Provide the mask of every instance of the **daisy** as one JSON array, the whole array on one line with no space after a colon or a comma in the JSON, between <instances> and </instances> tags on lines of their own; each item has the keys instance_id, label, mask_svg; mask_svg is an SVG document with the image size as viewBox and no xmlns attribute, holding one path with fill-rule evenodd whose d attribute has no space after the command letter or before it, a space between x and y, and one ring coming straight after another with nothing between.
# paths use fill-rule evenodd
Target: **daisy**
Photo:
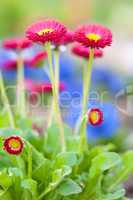
<instances>
[{"instance_id":1,"label":"daisy","mask_svg":"<svg viewBox=\"0 0 133 200\"><path fill-rule=\"evenodd\" d=\"M12 50L20 49L24 49L30 47L32 44L32 42L26 38L14 38L12 39L7 39L3 41L3 47L7 49L14 49Z\"/></svg>"},{"instance_id":2,"label":"daisy","mask_svg":"<svg viewBox=\"0 0 133 200\"><path fill-rule=\"evenodd\" d=\"M31 80L26 80L25 82L25 86L27 90L31 92L44 93L52 93L52 84L48 82L36 83ZM60 82L62 83L59 83L59 91L62 92L65 88L65 87L64 83Z\"/></svg>"},{"instance_id":3,"label":"daisy","mask_svg":"<svg viewBox=\"0 0 133 200\"><path fill-rule=\"evenodd\" d=\"M107 28L101 25L93 24L89 25L85 25L81 26L75 31L74 36L74 40L80 43L84 46L94 48L103 48L107 46L110 46L112 42L112 35L111 31Z\"/></svg>"},{"instance_id":4,"label":"daisy","mask_svg":"<svg viewBox=\"0 0 133 200\"><path fill-rule=\"evenodd\" d=\"M25 64L29 65L30 66L35 66L39 64L40 62L44 61L44 60L47 56L47 52L46 51L42 51L42 52L37 53L33 58L25 60Z\"/></svg>"},{"instance_id":5,"label":"daisy","mask_svg":"<svg viewBox=\"0 0 133 200\"><path fill-rule=\"evenodd\" d=\"M94 126L102 124L103 120L103 112L98 108L92 108L88 113L88 123L89 123Z\"/></svg>"},{"instance_id":6,"label":"daisy","mask_svg":"<svg viewBox=\"0 0 133 200\"><path fill-rule=\"evenodd\" d=\"M22 151L24 147L24 144L22 140L19 136L13 136L6 138L4 142L4 149L7 153L17 155L19 155Z\"/></svg>"},{"instance_id":7,"label":"daisy","mask_svg":"<svg viewBox=\"0 0 133 200\"><path fill-rule=\"evenodd\" d=\"M72 50L72 53L80 57L82 57L88 59L89 59L90 53L90 51L88 47L85 47L79 44L77 44L72 48L71 52ZM103 56L103 54L102 50L98 49L94 49L94 58L99 58Z\"/></svg>"},{"instance_id":8,"label":"daisy","mask_svg":"<svg viewBox=\"0 0 133 200\"><path fill-rule=\"evenodd\" d=\"M50 42L54 44L57 44L63 37L67 31L67 30L64 25L58 22L59 21L51 20L44 20L46 21L42 21L35 23L28 27L27 32L26 30L26 34L27 38L34 42L38 42L44 44L46 42Z\"/></svg>"},{"instance_id":9,"label":"daisy","mask_svg":"<svg viewBox=\"0 0 133 200\"><path fill-rule=\"evenodd\" d=\"M27 65L31 67L37 66L37 65L41 63L39 62L45 61L43 60L47 57L47 53L44 51L45 52L40 52L36 54L36 55L29 59L24 59L24 65ZM4 68L4 69L9 70L13 70L17 69L18 62L17 59L10 59L12 60L8 60L3 64Z\"/></svg>"}]
</instances>

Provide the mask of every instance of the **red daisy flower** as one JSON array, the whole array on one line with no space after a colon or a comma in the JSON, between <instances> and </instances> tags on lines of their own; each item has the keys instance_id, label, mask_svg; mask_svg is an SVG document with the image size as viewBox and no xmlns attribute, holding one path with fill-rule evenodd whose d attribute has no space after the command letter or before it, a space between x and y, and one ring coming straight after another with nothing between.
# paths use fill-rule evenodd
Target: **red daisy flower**
<instances>
[{"instance_id":1,"label":"red daisy flower","mask_svg":"<svg viewBox=\"0 0 133 200\"><path fill-rule=\"evenodd\" d=\"M30 47L32 44L32 42L26 38L16 38L12 39L8 39L4 41L3 42L3 47L7 49L16 49L14 50L19 49L24 49Z\"/></svg>"},{"instance_id":2,"label":"red daisy flower","mask_svg":"<svg viewBox=\"0 0 133 200\"><path fill-rule=\"evenodd\" d=\"M27 90L31 92L44 93L51 93L52 91L52 84L48 82L39 83L35 83L31 80L26 80L25 82L25 86ZM64 83L60 83L59 86L59 91L62 92L65 88L65 87Z\"/></svg>"},{"instance_id":3,"label":"red daisy flower","mask_svg":"<svg viewBox=\"0 0 133 200\"><path fill-rule=\"evenodd\" d=\"M103 122L103 113L100 109L96 108L91 109L88 113L88 122L92 125L94 126L99 125Z\"/></svg>"},{"instance_id":4,"label":"red daisy flower","mask_svg":"<svg viewBox=\"0 0 133 200\"><path fill-rule=\"evenodd\" d=\"M80 43L84 46L94 48L103 48L107 46L110 46L112 42L112 35L111 31L107 28L103 26L94 24L90 25L84 25L78 28L75 32L74 36L74 40Z\"/></svg>"},{"instance_id":5,"label":"red daisy flower","mask_svg":"<svg viewBox=\"0 0 133 200\"><path fill-rule=\"evenodd\" d=\"M78 56L83 57L87 59L88 59L90 55L90 51L88 47L81 46L80 44L76 44L72 49L72 53ZM99 49L94 49L94 58L99 58L103 56L103 51Z\"/></svg>"},{"instance_id":6,"label":"red daisy flower","mask_svg":"<svg viewBox=\"0 0 133 200\"><path fill-rule=\"evenodd\" d=\"M43 51L44 52L40 52L36 54L33 58L25 61L25 64L27 64L31 66L35 66L42 61L47 57L47 53Z\"/></svg>"},{"instance_id":7,"label":"red daisy flower","mask_svg":"<svg viewBox=\"0 0 133 200\"><path fill-rule=\"evenodd\" d=\"M4 150L10 154L18 155L22 152L24 145L23 141L22 140L19 136L12 136L7 138L6 138L4 142Z\"/></svg>"},{"instance_id":8,"label":"red daisy flower","mask_svg":"<svg viewBox=\"0 0 133 200\"><path fill-rule=\"evenodd\" d=\"M41 21L37 23L33 24L29 27L28 28L26 32L26 36L31 40L34 42L39 42L44 44L46 42L50 41L52 43L57 44L65 34L67 30L64 25L58 22L59 21L51 20L44 20L46 21Z\"/></svg>"}]
</instances>

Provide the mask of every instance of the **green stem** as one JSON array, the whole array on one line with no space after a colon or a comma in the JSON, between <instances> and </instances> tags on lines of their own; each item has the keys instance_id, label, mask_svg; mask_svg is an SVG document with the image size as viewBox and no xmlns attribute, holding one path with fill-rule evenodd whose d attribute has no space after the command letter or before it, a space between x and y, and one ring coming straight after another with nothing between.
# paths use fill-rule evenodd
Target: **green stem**
<instances>
[{"instance_id":1,"label":"green stem","mask_svg":"<svg viewBox=\"0 0 133 200\"><path fill-rule=\"evenodd\" d=\"M59 52L57 48L55 51L54 49L54 60L55 72L55 76L56 86L57 92L56 90L58 96L59 94L59 72L60 74L59 69ZM52 101L50 112L50 114L48 120L48 127L50 127L52 122L53 116L54 106L54 102Z\"/></svg>"},{"instance_id":2,"label":"green stem","mask_svg":"<svg viewBox=\"0 0 133 200\"><path fill-rule=\"evenodd\" d=\"M1 70L0 71L0 86L3 102L4 106L7 110L7 112L9 117L10 125L11 128L15 128L15 122L14 118L10 105L7 95L5 89L4 82Z\"/></svg>"},{"instance_id":3,"label":"green stem","mask_svg":"<svg viewBox=\"0 0 133 200\"><path fill-rule=\"evenodd\" d=\"M82 117L82 121L83 123L81 123L80 134L80 151L83 150L81 151L86 151L88 148L86 134L87 120L84 122L84 118L86 114L88 105L88 99L90 90L91 78L92 69L94 56L94 49L90 49L90 53L88 67L83 69L84 70L83 73L83 100Z\"/></svg>"},{"instance_id":4,"label":"green stem","mask_svg":"<svg viewBox=\"0 0 133 200\"><path fill-rule=\"evenodd\" d=\"M90 54L89 58L88 67L84 69L84 71L83 75L86 76L83 80L84 80L83 83L84 84L83 87L83 103L82 116L84 116L86 114L88 101L89 94L90 90L91 76L93 63L94 55L94 49L90 49Z\"/></svg>"},{"instance_id":5,"label":"green stem","mask_svg":"<svg viewBox=\"0 0 133 200\"><path fill-rule=\"evenodd\" d=\"M65 138L64 133L64 129L62 120L61 115L59 104L59 97L56 87L57 89L57 82L56 78L59 77L57 75L59 67L55 70L57 70L56 75L57 77L55 77L53 66L52 59L52 54L51 45L48 41L48 43L46 43L46 47L48 55L49 68L50 72L50 77L52 85L54 106L54 112L55 112L58 125L60 134L61 145L62 151L66 151Z\"/></svg>"},{"instance_id":6,"label":"green stem","mask_svg":"<svg viewBox=\"0 0 133 200\"><path fill-rule=\"evenodd\" d=\"M60 73L59 68L59 52L57 48L54 52L54 58L55 72L55 78L56 84L57 94L59 94L59 77Z\"/></svg>"},{"instance_id":7,"label":"green stem","mask_svg":"<svg viewBox=\"0 0 133 200\"><path fill-rule=\"evenodd\" d=\"M49 114L47 122L49 122L47 124L49 125L47 127L49 128L51 126L53 118L54 104L53 100L51 103L51 108L49 110Z\"/></svg>"},{"instance_id":8,"label":"green stem","mask_svg":"<svg viewBox=\"0 0 133 200\"><path fill-rule=\"evenodd\" d=\"M28 155L28 177L29 179L32 178L32 148L33 147L29 146Z\"/></svg>"},{"instance_id":9,"label":"green stem","mask_svg":"<svg viewBox=\"0 0 133 200\"><path fill-rule=\"evenodd\" d=\"M88 117L86 114L82 119L79 132L80 132L80 137L79 150L80 154L82 152L87 152L88 148L87 140L86 135L86 126L88 118Z\"/></svg>"},{"instance_id":10,"label":"green stem","mask_svg":"<svg viewBox=\"0 0 133 200\"><path fill-rule=\"evenodd\" d=\"M26 104L25 93L24 78L24 65L22 57L20 53L20 51L18 55L17 68L17 109L21 116L25 118L26 116L26 106L25 108Z\"/></svg>"}]
</instances>

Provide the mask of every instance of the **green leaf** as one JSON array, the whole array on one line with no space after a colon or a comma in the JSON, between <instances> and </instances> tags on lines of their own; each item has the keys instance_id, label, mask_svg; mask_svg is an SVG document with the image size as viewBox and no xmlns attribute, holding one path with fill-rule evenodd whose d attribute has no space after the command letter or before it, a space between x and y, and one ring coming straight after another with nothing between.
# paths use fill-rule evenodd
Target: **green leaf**
<instances>
[{"instance_id":1,"label":"green leaf","mask_svg":"<svg viewBox=\"0 0 133 200\"><path fill-rule=\"evenodd\" d=\"M106 196L103 196L101 200L118 200L123 197L125 196L125 190L124 189L120 189L120 190L115 191L117 192L107 194Z\"/></svg>"},{"instance_id":2,"label":"green leaf","mask_svg":"<svg viewBox=\"0 0 133 200\"><path fill-rule=\"evenodd\" d=\"M0 136L0 149L4 148L3 147L3 141L4 143L3 137Z\"/></svg>"},{"instance_id":3,"label":"green leaf","mask_svg":"<svg viewBox=\"0 0 133 200\"><path fill-rule=\"evenodd\" d=\"M26 173L26 164L22 158L21 156L8 155L9 160L11 160L11 166L13 166L11 169L9 166L9 170L14 170L12 171L17 173L19 169L19 173L21 171L22 172L23 170L23 175L27 174Z\"/></svg>"},{"instance_id":4,"label":"green leaf","mask_svg":"<svg viewBox=\"0 0 133 200\"><path fill-rule=\"evenodd\" d=\"M47 133L45 135L45 144L44 149L46 154L51 157L53 158L57 153L61 152L60 136L60 132L58 126L54 124L52 124L52 126L48 128ZM67 140L68 137L72 136L72 132L70 128L64 125L64 129L65 139Z\"/></svg>"},{"instance_id":5,"label":"green leaf","mask_svg":"<svg viewBox=\"0 0 133 200\"><path fill-rule=\"evenodd\" d=\"M6 114L5 112L3 116L3 113L0 113L0 128L9 127L10 123L8 114L6 111Z\"/></svg>"},{"instance_id":6,"label":"green leaf","mask_svg":"<svg viewBox=\"0 0 133 200\"><path fill-rule=\"evenodd\" d=\"M66 153L61 153L56 156L55 163L56 168L59 168L63 166L64 165L70 166L71 167L77 164L78 160L77 159L77 154L73 152L64 152Z\"/></svg>"},{"instance_id":7,"label":"green leaf","mask_svg":"<svg viewBox=\"0 0 133 200\"><path fill-rule=\"evenodd\" d=\"M120 166L117 170L117 171L110 181L111 182L111 186L108 189L108 191L112 191L120 184L127 180L131 173L132 175L133 171L133 151L129 151L125 153L122 157L122 165L120 165Z\"/></svg>"},{"instance_id":8,"label":"green leaf","mask_svg":"<svg viewBox=\"0 0 133 200\"><path fill-rule=\"evenodd\" d=\"M117 153L111 152L105 152L103 153L102 153L95 157L92 161L92 162L89 173L89 177L92 178L96 175L100 174L100 173L110 169L114 167L115 166L119 165L121 162L121 158Z\"/></svg>"},{"instance_id":9,"label":"green leaf","mask_svg":"<svg viewBox=\"0 0 133 200\"><path fill-rule=\"evenodd\" d=\"M57 169L53 172L52 177L52 181L48 186L43 193L43 195L40 195L41 197L46 195L50 192L56 188L57 188L57 187L65 178L66 177L71 174L72 170L69 166L64 166L60 169Z\"/></svg>"},{"instance_id":10,"label":"green leaf","mask_svg":"<svg viewBox=\"0 0 133 200\"><path fill-rule=\"evenodd\" d=\"M70 135L72 136L68 136L66 142L67 146L67 150L70 151L75 152L79 152L79 149L77 148L79 145L80 139L79 135L75 136Z\"/></svg>"},{"instance_id":11,"label":"green leaf","mask_svg":"<svg viewBox=\"0 0 133 200\"><path fill-rule=\"evenodd\" d=\"M44 149L46 153L47 154L51 156L55 156L56 153L57 155L58 151L59 153L61 149L60 140L59 130L58 130L57 126L52 125L47 131L47 132L45 136L45 144Z\"/></svg>"},{"instance_id":12,"label":"green leaf","mask_svg":"<svg viewBox=\"0 0 133 200\"><path fill-rule=\"evenodd\" d=\"M16 120L16 123L18 127L24 131L25 131L32 128L32 120L29 118L20 118Z\"/></svg>"},{"instance_id":13,"label":"green leaf","mask_svg":"<svg viewBox=\"0 0 133 200\"><path fill-rule=\"evenodd\" d=\"M131 175L129 174L133 172L133 151L129 151L125 153L122 158L124 164L125 170L126 168L127 175Z\"/></svg>"},{"instance_id":14,"label":"green leaf","mask_svg":"<svg viewBox=\"0 0 133 200\"><path fill-rule=\"evenodd\" d=\"M37 166L38 167L41 163L45 161L45 159L44 155L40 152L32 145L27 141L26 140L26 144L22 154L23 159L27 162L27 157L29 150L30 147L32 150L32 159L33 167L35 170Z\"/></svg>"},{"instance_id":15,"label":"green leaf","mask_svg":"<svg viewBox=\"0 0 133 200\"><path fill-rule=\"evenodd\" d=\"M12 176L14 175L18 177L23 178L23 174L22 170L18 168L12 168L14 167L10 168L9 167L8 171L11 177Z\"/></svg>"},{"instance_id":16,"label":"green leaf","mask_svg":"<svg viewBox=\"0 0 133 200\"><path fill-rule=\"evenodd\" d=\"M61 194L63 196L67 196L81 193L82 192L82 188L74 181L71 179L67 179L62 183L61 184L58 189L59 194Z\"/></svg>"},{"instance_id":17,"label":"green leaf","mask_svg":"<svg viewBox=\"0 0 133 200\"><path fill-rule=\"evenodd\" d=\"M4 128L0 129L0 136L7 137L14 135L17 135L22 136L23 135L23 131L19 129L11 129L7 128Z\"/></svg>"},{"instance_id":18,"label":"green leaf","mask_svg":"<svg viewBox=\"0 0 133 200\"><path fill-rule=\"evenodd\" d=\"M37 182L32 179L24 179L23 181L22 179L21 186L22 188L29 191L32 195L33 197L37 197Z\"/></svg>"},{"instance_id":19,"label":"green leaf","mask_svg":"<svg viewBox=\"0 0 133 200\"><path fill-rule=\"evenodd\" d=\"M45 182L47 182L52 172L53 171L49 169L51 169L51 162L47 159L46 159L41 163L40 164L33 172L33 178L38 181Z\"/></svg>"},{"instance_id":20,"label":"green leaf","mask_svg":"<svg viewBox=\"0 0 133 200\"><path fill-rule=\"evenodd\" d=\"M15 168L11 167L8 169L8 172L10 176L11 178L12 176L12 186L10 187L10 191L13 199L17 199L17 197L21 195L22 189L20 186L21 182L21 180L22 180L24 176L24 171L23 173L22 169L14 167Z\"/></svg>"},{"instance_id":21,"label":"green leaf","mask_svg":"<svg viewBox=\"0 0 133 200\"><path fill-rule=\"evenodd\" d=\"M26 129L28 130L25 130L26 135L25 133L25 139L29 141L30 143L31 144L39 151L43 152L44 145L44 141L43 136L37 135L39 134L35 131L31 129Z\"/></svg>"},{"instance_id":22,"label":"green leaf","mask_svg":"<svg viewBox=\"0 0 133 200\"><path fill-rule=\"evenodd\" d=\"M60 169L56 169L53 173L52 176L52 185L56 185L60 183L64 178L65 177L71 174L72 170L69 166L64 166Z\"/></svg>"},{"instance_id":23,"label":"green leaf","mask_svg":"<svg viewBox=\"0 0 133 200\"><path fill-rule=\"evenodd\" d=\"M10 173L9 175L6 169L2 170L4 171L0 171L0 186L4 189L5 189L9 188L12 184L12 176Z\"/></svg>"},{"instance_id":24,"label":"green leaf","mask_svg":"<svg viewBox=\"0 0 133 200\"><path fill-rule=\"evenodd\" d=\"M0 199L3 200L13 200L9 191L8 192L8 188L7 190L0 190Z\"/></svg>"}]
</instances>

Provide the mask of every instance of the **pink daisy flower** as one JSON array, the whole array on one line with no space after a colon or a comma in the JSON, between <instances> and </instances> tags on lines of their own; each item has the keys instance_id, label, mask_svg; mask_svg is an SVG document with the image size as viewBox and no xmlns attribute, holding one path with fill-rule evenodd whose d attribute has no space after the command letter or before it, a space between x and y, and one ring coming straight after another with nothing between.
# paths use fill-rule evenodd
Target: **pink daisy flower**
<instances>
[{"instance_id":1,"label":"pink daisy flower","mask_svg":"<svg viewBox=\"0 0 133 200\"><path fill-rule=\"evenodd\" d=\"M47 53L45 52L41 52L37 53L33 58L28 59L24 59L24 65L29 65L27 66L33 67L38 65L47 57ZM17 69L17 59L15 60L9 60L5 62L3 66L4 66L4 69L9 70L13 70Z\"/></svg>"},{"instance_id":2,"label":"pink daisy flower","mask_svg":"<svg viewBox=\"0 0 133 200\"><path fill-rule=\"evenodd\" d=\"M51 93L52 91L52 84L48 82L38 83L36 83L31 80L26 80L25 82L25 86L27 90L31 92L44 93ZM59 86L59 91L62 92L65 88L65 87L64 83L60 83Z\"/></svg>"},{"instance_id":3,"label":"pink daisy flower","mask_svg":"<svg viewBox=\"0 0 133 200\"><path fill-rule=\"evenodd\" d=\"M8 39L4 41L3 42L3 47L7 49L15 49L13 50L20 49L24 49L30 47L32 44L32 42L26 38L16 38L12 39Z\"/></svg>"},{"instance_id":4,"label":"pink daisy flower","mask_svg":"<svg viewBox=\"0 0 133 200\"><path fill-rule=\"evenodd\" d=\"M96 108L91 109L88 113L88 123L89 123L94 126L102 124L103 120L103 113L100 109Z\"/></svg>"},{"instance_id":5,"label":"pink daisy flower","mask_svg":"<svg viewBox=\"0 0 133 200\"><path fill-rule=\"evenodd\" d=\"M25 64L29 65L30 66L37 66L37 65L41 63L39 62L42 62L47 56L47 52L44 51L42 52L37 53L34 57L28 60L25 60Z\"/></svg>"},{"instance_id":6,"label":"pink daisy flower","mask_svg":"<svg viewBox=\"0 0 133 200\"><path fill-rule=\"evenodd\" d=\"M13 136L6 138L4 142L4 149L7 153L15 155L19 155L22 151L24 147L24 144L22 140L19 136Z\"/></svg>"},{"instance_id":7,"label":"pink daisy flower","mask_svg":"<svg viewBox=\"0 0 133 200\"><path fill-rule=\"evenodd\" d=\"M80 43L84 46L94 48L103 48L107 46L110 46L112 42L112 35L111 31L107 28L101 25L93 24L91 25L84 25L80 27L75 31L74 36L74 40Z\"/></svg>"},{"instance_id":8,"label":"pink daisy flower","mask_svg":"<svg viewBox=\"0 0 133 200\"><path fill-rule=\"evenodd\" d=\"M90 53L90 51L88 47L81 46L80 44L76 44L72 49L72 51L71 49L72 53L80 57L82 57L88 59L89 59ZM94 58L99 58L103 56L103 51L99 49L94 49Z\"/></svg>"},{"instance_id":9,"label":"pink daisy flower","mask_svg":"<svg viewBox=\"0 0 133 200\"><path fill-rule=\"evenodd\" d=\"M34 42L39 42L44 44L46 42L50 42L54 44L58 43L65 34L67 30L64 25L58 22L59 21L51 20L44 20L46 21L42 21L35 23L28 27L27 32L26 30L26 35L28 39L32 40Z\"/></svg>"}]
</instances>

